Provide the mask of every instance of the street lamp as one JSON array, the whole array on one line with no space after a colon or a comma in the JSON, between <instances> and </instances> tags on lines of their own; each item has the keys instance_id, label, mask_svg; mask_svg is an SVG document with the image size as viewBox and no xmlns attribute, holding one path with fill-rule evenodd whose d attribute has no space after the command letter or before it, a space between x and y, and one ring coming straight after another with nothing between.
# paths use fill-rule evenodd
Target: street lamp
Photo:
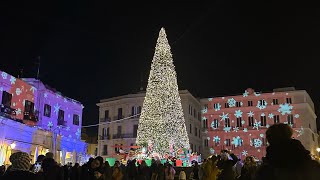
<instances>
[{"instance_id":1,"label":"street lamp","mask_svg":"<svg viewBox=\"0 0 320 180\"><path fill-rule=\"evenodd\" d=\"M316 150L319 154L320 152L320 148L317 148Z\"/></svg>"},{"instance_id":2,"label":"street lamp","mask_svg":"<svg viewBox=\"0 0 320 180\"><path fill-rule=\"evenodd\" d=\"M14 142L11 144L10 145L11 149L14 149L16 147L16 143ZM319 150L320 150L320 149L319 148Z\"/></svg>"}]
</instances>

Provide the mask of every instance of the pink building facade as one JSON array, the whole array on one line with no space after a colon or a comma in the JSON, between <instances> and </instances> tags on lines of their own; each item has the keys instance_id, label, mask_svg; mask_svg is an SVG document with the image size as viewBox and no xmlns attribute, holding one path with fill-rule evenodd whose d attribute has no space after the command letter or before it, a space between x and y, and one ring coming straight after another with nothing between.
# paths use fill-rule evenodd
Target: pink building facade
<instances>
[{"instance_id":1,"label":"pink building facade","mask_svg":"<svg viewBox=\"0 0 320 180\"><path fill-rule=\"evenodd\" d=\"M259 159L265 156L267 143L265 133L268 127L276 123L285 123L290 125L294 131L293 137L300 140L305 147L314 155L318 155L316 149L318 146L317 140L318 138L316 122L316 117L312 100L306 91L302 90L296 90L293 88L285 88L281 89L276 89L272 92L264 93L260 93L256 92L252 89L247 89L243 94L234 96L208 98L200 100L203 107L202 114L203 142L205 149L204 155L207 156L211 154L219 154L221 150L226 149L230 150L235 154L242 159L249 155L254 156Z\"/></svg>"},{"instance_id":2,"label":"pink building facade","mask_svg":"<svg viewBox=\"0 0 320 180\"><path fill-rule=\"evenodd\" d=\"M85 156L86 152L86 143L81 140L81 130L83 105L79 102L65 96L36 79L30 78L19 79L0 70L0 150L0 164L6 163L10 154L8 151L10 144L15 144L15 148L10 150L15 151L20 150L28 153L35 158L38 154L43 154L49 151L55 152L56 160L61 163L72 162L80 162L80 158Z\"/></svg>"}]
</instances>

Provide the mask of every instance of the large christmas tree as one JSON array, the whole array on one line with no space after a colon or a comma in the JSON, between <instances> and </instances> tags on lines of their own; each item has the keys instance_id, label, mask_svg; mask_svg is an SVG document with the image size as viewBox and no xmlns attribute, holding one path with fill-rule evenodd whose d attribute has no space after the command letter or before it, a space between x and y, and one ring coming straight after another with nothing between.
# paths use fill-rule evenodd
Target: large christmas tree
<instances>
[{"instance_id":1,"label":"large christmas tree","mask_svg":"<svg viewBox=\"0 0 320 180\"><path fill-rule=\"evenodd\" d=\"M183 148L189 149L189 141L187 133L183 111L179 94L175 69L169 43L168 42L164 28L163 27L160 31L156 46L154 55L151 66L146 93L140 118L139 123L136 142L139 145L144 147L148 146L149 151L155 152L161 155L169 154L173 152L177 152L178 149Z\"/></svg>"}]
</instances>

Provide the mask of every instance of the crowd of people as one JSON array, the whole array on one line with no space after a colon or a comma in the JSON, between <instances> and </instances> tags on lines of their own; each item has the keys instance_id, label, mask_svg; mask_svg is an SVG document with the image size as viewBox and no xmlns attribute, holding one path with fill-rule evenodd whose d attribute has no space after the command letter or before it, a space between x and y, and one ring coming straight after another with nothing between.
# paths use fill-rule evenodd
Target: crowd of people
<instances>
[{"instance_id":1,"label":"crowd of people","mask_svg":"<svg viewBox=\"0 0 320 180\"><path fill-rule=\"evenodd\" d=\"M81 166L77 162L73 167L70 163L62 167L54 160L52 153L47 153L46 156L40 155L34 165L31 165L31 160L28 154L23 152L19 152L13 153L10 157L11 164L6 170L4 166L0 166L0 179L7 180L24 179L47 180L172 180L176 179L183 180L288 180L320 180L320 167L319 163L311 158L309 151L304 148L300 141L292 138L293 131L290 126L283 124L277 124L272 126L266 131L266 135L269 145L266 150L266 156L262 159L262 163L258 165L254 157L248 156L242 161L228 150L222 150L220 154L212 156L207 159L200 165L195 161L190 169L186 168L180 168L179 171L172 164L168 163L163 164L158 160L152 160L151 167L147 166L146 162L137 163L136 160L128 161L126 166L116 160L114 167L110 167L109 163L99 156L95 158L90 158L89 161Z\"/></svg>"}]
</instances>

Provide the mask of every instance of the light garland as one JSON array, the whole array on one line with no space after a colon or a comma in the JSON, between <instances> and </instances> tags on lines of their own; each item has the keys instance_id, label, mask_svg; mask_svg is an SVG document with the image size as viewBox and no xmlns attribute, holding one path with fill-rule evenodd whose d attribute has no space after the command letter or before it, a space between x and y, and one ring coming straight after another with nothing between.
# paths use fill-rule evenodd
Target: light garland
<instances>
[{"instance_id":1,"label":"light garland","mask_svg":"<svg viewBox=\"0 0 320 180\"><path fill-rule=\"evenodd\" d=\"M181 101L179 94L175 69L169 43L168 42L164 28L163 27L160 31L156 46L149 76L145 99L144 100L142 111L139 122L139 127L138 127L136 143L141 146L146 146L151 143L152 145L152 151L156 152L162 155L166 154L170 154L170 146L173 147L174 152L181 148L185 148L189 149L189 143Z\"/></svg>"}]
</instances>

